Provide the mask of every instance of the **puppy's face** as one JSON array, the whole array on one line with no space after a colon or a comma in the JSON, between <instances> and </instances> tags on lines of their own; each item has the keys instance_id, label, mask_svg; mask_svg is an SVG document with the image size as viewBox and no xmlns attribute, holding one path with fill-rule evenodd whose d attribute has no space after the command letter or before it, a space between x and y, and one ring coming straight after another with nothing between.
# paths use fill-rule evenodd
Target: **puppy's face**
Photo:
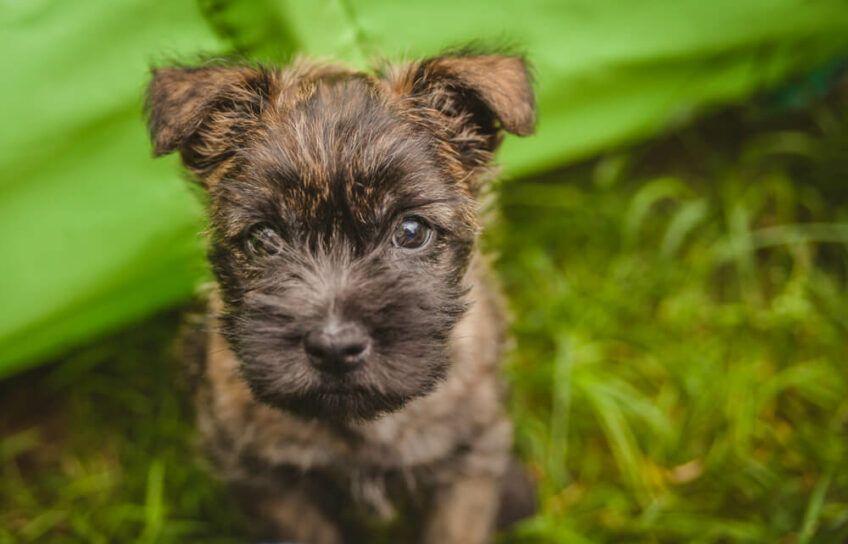
<instances>
[{"instance_id":1,"label":"puppy's face","mask_svg":"<svg viewBox=\"0 0 848 544\"><path fill-rule=\"evenodd\" d=\"M258 400L305 416L344 420L373 418L433 389L449 368L449 336L466 307L464 278L477 233L476 192L504 130L524 135L533 131L533 101L523 61L515 57L456 55L436 58L392 69L376 77L336 67L298 64L284 70L243 66L163 69L155 71L149 94L150 127L157 154L179 151L186 166L208 191L211 229L210 259L223 296L222 332L241 361L242 374Z\"/></svg>"}]
</instances>

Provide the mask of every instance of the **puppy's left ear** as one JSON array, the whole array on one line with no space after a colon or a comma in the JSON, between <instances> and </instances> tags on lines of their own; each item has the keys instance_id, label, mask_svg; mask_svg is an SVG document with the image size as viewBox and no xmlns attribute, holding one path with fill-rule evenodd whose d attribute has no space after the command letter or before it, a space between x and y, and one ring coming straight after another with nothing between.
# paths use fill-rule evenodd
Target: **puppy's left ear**
<instances>
[{"instance_id":1,"label":"puppy's left ear","mask_svg":"<svg viewBox=\"0 0 848 544\"><path fill-rule=\"evenodd\" d=\"M488 163L501 141L504 131L526 137L534 132L536 111L531 79L526 61L521 56L466 54L459 53L431 58L391 71L385 76L390 88L404 99L410 101L417 110L417 116L443 140L451 146L466 167L474 168Z\"/></svg>"},{"instance_id":2,"label":"puppy's left ear","mask_svg":"<svg viewBox=\"0 0 848 544\"><path fill-rule=\"evenodd\" d=\"M255 131L261 114L269 102L275 75L270 70L249 66L235 65L231 66L172 67L154 69L148 90L146 107L150 134L156 156L178 151L185 165L207 189L221 173L239 146L244 144Z\"/></svg>"}]
</instances>

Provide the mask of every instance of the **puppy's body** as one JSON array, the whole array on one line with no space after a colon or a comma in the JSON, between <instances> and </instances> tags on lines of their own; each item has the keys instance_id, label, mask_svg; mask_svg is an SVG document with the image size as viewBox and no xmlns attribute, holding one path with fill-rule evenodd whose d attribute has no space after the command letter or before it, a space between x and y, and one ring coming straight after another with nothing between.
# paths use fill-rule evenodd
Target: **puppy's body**
<instances>
[{"instance_id":1,"label":"puppy's body","mask_svg":"<svg viewBox=\"0 0 848 544\"><path fill-rule=\"evenodd\" d=\"M332 423L304 419L257 402L239 374L239 361L220 334L210 332L206 342L205 367L197 399L199 424L203 441L222 475L241 488L244 496L271 504L284 499L287 489L296 489L293 501L302 503L292 514L299 519L305 514L304 504L314 503L309 526L285 536L313 543L313 530L322 535L341 531L332 520L340 509L386 518L395 514L397 504L411 501L425 511L432 504L444 511L444 518L433 528L432 542L484 542L499 505L499 483L510 459L511 425L503 410L498 370L503 338L501 310L481 265L471 267L473 305L455 329L451 344L453 364L445 381L430 395L413 400L403 408L375 420L345 423ZM433 497L436 491L449 495L455 485L469 488L460 493L480 493L482 497L474 501L473 508L456 508L449 499ZM328 503L327 491L341 491L344 505ZM210 316L214 316L219 302L213 297ZM398 480L403 488L398 494ZM331 489L314 489L323 485Z\"/></svg>"},{"instance_id":2,"label":"puppy's body","mask_svg":"<svg viewBox=\"0 0 848 544\"><path fill-rule=\"evenodd\" d=\"M221 472L277 537L315 543L339 542L358 538L349 523L362 513L391 518L396 505L418 510L416 531L426 543L485 543L491 536L510 459L511 428L503 408L497 371L503 343L504 319L485 264L476 249L479 186L491 175L490 160L505 130L526 135L533 127L533 103L524 63L516 57L453 54L395 68L374 76L335 67L300 64L284 70L240 66L158 70L150 91L151 130L157 153L176 151L210 194L210 258L218 283L209 305L198 407L201 435Z\"/></svg>"}]
</instances>

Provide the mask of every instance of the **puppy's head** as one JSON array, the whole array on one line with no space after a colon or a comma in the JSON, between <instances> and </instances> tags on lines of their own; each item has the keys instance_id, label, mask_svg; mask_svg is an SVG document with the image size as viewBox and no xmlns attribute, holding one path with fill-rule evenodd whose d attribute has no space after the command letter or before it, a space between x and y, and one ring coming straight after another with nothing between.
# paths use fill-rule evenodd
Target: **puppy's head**
<instances>
[{"instance_id":1,"label":"puppy's head","mask_svg":"<svg viewBox=\"0 0 848 544\"><path fill-rule=\"evenodd\" d=\"M524 61L512 56L459 54L443 56L366 74L334 66L298 63L284 69L242 65L155 69L148 97L149 124L156 155L178 151L185 166L208 192L211 240L209 255L225 306L220 318L223 334L241 361L243 375L258 400L307 416L337 419L367 419L399 408L407 401L430 391L447 372L449 336L466 307L464 277L478 230L475 197L504 131L524 135L533 132L534 102Z\"/></svg>"}]
</instances>

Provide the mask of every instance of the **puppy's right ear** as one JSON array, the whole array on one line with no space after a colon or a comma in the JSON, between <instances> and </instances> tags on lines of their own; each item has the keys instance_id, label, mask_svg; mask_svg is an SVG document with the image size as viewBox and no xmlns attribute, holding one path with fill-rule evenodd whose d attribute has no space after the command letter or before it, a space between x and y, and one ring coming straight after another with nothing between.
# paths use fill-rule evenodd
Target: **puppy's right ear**
<instances>
[{"instance_id":1,"label":"puppy's right ear","mask_svg":"<svg viewBox=\"0 0 848 544\"><path fill-rule=\"evenodd\" d=\"M179 67L154 69L147 95L146 109L150 134L156 157L179 150L184 165L207 186L221 177L237 148L250 138L262 112L267 106L273 82L273 74L265 69L245 66L215 67L187 68Z\"/></svg>"}]
</instances>

